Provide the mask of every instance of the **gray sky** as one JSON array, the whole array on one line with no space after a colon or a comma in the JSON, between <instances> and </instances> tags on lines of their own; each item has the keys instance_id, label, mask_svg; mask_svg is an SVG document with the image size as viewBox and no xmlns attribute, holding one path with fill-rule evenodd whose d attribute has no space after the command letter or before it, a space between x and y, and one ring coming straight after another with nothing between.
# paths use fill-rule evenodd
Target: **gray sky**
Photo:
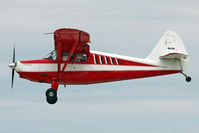
<instances>
[{"instance_id":1,"label":"gray sky","mask_svg":"<svg viewBox=\"0 0 199 133\"><path fill-rule=\"evenodd\" d=\"M199 74L198 51L199 47L198 43L199 27L199 2L195 0L170 0L164 1L152 0L148 1L132 0L126 0L122 1L116 0L86 0L82 1L78 0L42 0L44 1L36 0L32 1L22 0L0 0L0 51L1 55L0 60L0 64L1 68L0 73L1 87L0 108L0 132L6 133L15 132L26 133L45 132L52 133L56 132L85 133L111 133L109 132L120 133L124 132L129 133L135 132L140 133L198 133L199 129L198 125L199 121L199 92L197 83ZM17 60L40 59L53 50L54 44L52 35L43 35L43 33L50 32L62 27L82 29L91 34L91 49L94 50L114 53L122 44L126 45L117 53L120 54L144 58L148 55L163 34L167 30L175 30L182 38L190 55L190 68L186 71L193 79L191 83L186 83L183 76L179 74L150 78L91 85L59 87L59 99L57 104L52 106L47 104L45 100L45 92L51 85L31 82L20 78L16 74L15 78L14 89L10 89L11 71L7 66L12 61L12 54L13 44L16 44L16 54Z\"/></svg>"}]
</instances>

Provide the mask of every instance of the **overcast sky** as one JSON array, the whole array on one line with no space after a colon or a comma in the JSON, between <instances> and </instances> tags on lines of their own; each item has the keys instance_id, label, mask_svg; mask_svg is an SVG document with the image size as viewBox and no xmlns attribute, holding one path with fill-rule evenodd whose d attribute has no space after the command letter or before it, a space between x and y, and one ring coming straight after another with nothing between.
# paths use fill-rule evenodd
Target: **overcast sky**
<instances>
[{"instance_id":1,"label":"overcast sky","mask_svg":"<svg viewBox=\"0 0 199 133\"><path fill-rule=\"evenodd\" d=\"M199 39L199 0L167 0L163 1L155 0L146 1L136 0L75 0L9 0L0 0L0 67L1 92L0 103L0 132L5 133L17 132L22 133L48 132L49 133L61 132L76 133L130 133L134 132L139 133L199 133L199 91L197 82L199 73L198 69L199 65L198 59ZM83 30L90 34L92 43L90 45L92 50L115 53L120 46L124 45L118 53L119 54L144 58L148 55L165 31L170 30L176 31L183 39L190 58L190 68L185 72L193 78L192 83L186 83L184 77L180 74L144 79L140 79L101 84L77 86L59 86L58 94L59 98L58 103L54 105L47 104L45 100L45 91L51 86L48 84L43 84L31 82L27 80L20 79L16 73L15 78L14 89L10 89L11 75L11 71L8 66L12 59L13 44L16 44L16 60L40 59L54 49L53 35L43 35L43 33L54 32L57 28L75 28Z\"/></svg>"}]
</instances>

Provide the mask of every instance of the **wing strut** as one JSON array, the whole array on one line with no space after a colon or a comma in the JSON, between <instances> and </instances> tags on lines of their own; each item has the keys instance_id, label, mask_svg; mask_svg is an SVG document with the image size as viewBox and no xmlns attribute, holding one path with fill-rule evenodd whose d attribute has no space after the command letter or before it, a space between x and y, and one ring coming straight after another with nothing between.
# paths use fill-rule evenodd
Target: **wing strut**
<instances>
[{"instance_id":1,"label":"wing strut","mask_svg":"<svg viewBox=\"0 0 199 133\"><path fill-rule=\"evenodd\" d=\"M60 70L61 66L61 42L60 44L61 40L58 45L58 49L57 47L58 52L57 61L58 63L57 64L58 72L60 72L61 68Z\"/></svg>"},{"instance_id":2,"label":"wing strut","mask_svg":"<svg viewBox=\"0 0 199 133\"><path fill-rule=\"evenodd\" d=\"M78 42L75 42L72 48L66 61L65 62L65 63L62 69L62 72L64 72L64 71L72 56L72 55L74 52L78 44Z\"/></svg>"}]
</instances>

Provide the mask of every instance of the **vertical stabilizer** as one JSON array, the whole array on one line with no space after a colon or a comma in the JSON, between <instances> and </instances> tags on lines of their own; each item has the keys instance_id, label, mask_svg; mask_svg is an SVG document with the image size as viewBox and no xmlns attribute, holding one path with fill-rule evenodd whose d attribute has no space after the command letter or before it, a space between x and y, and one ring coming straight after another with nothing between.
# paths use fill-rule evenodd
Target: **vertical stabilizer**
<instances>
[{"instance_id":1,"label":"vertical stabilizer","mask_svg":"<svg viewBox=\"0 0 199 133\"><path fill-rule=\"evenodd\" d=\"M179 65L181 66L181 70L183 71L184 70L188 67L188 62L189 62L188 58L188 54L185 47L183 42L182 40L176 32L172 31L167 31L160 40L152 51L147 58L147 59L152 60L161 60L161 62L165 62L165 60L166 60L172 63L173 60L178 60Z\"/></svg>"},{"instance_id":2,"label":"vertical stabilizer","mask_svg":"<svg viewBox=\"0 0 199 133\"><path fill-rule=\"evenodd\" d=\"M167 58L172 57L170 58L175 57L174 54L177 55L177 54L181 56L175 56L178 58L185 58L189 55L188 54L185 47L183 42L182 40L176 32L172 31L167 31L160 40L152 51L147 58L148 59L153 60L163 57L167 57ZM166 55L171 55L173 56L169 56L169 57Z\"/></svg>"}]
</instances>

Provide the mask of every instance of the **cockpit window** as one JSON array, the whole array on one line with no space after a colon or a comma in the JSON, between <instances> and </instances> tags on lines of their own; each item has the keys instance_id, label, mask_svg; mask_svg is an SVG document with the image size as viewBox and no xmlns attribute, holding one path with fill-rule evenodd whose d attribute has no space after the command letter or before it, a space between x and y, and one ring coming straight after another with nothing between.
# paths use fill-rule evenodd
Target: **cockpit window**
<instances>
[{"instance_id":1,"label":"cockpit window","mask_svg":"<svg viewBox=\"0 0 199 133\"><path fill-rule=\"evenodd\" d=\"M57 58L57 50L55 50L50 53L45 57L44 58L52 60L56 60Z\"/></svg>"},{"instance_id":2,"label":"cockpit window","mask_svg":"<svg viewBox=\"0 0 199 133\"><path fill-rule=\"evenodd\" d=\"M85 54L75 54L75 62L82 62L87 60L88 58L89 57ZM61 58L64 62L65 61L68 59L69 53L61 53ZM74 57L74 55L72 55L70 61L73 61Z\"/></svg>"},{"instance_id":3,"label":"cockpit window","mask_svg":"<svg viewBox=\"0 0 199 133\"><path fill-rule=\"evenodd\" d=\"M61 58L64 62L65 61L68 59L69 53L61 53ZM74 60L73 59L73 56L72 54L70 61Z\"/></svg>"},{"instance_id":4,"label":"cockpit window","mask_svg":"<svg viewBox=\"0 0 199 133\"><path fill-rule=\"evenodd\" d=\"M77 54L76 58L75 59L76 62L82 62L87 60L88 58L89 57L85 54Z\"/></svg>"},{"instance_id":5,"label":"cockpit window","mask_svg":"<svg viewBox=\"0 0 199 133\"><path fill-rule=\"evenodd\" d=\"M88 59L88 55L86 54L75 54L75 62L82 62L87 60ZM55 50L50 53L45 57L44 58L52 60L56 60L57 58L57 53L58 55L57 50ZM61 60L66 61L68 59L69 53L61 53ZM73 61L74 57L74 55L72 55L70 61Z\"/></svg>"}]
</instances>

